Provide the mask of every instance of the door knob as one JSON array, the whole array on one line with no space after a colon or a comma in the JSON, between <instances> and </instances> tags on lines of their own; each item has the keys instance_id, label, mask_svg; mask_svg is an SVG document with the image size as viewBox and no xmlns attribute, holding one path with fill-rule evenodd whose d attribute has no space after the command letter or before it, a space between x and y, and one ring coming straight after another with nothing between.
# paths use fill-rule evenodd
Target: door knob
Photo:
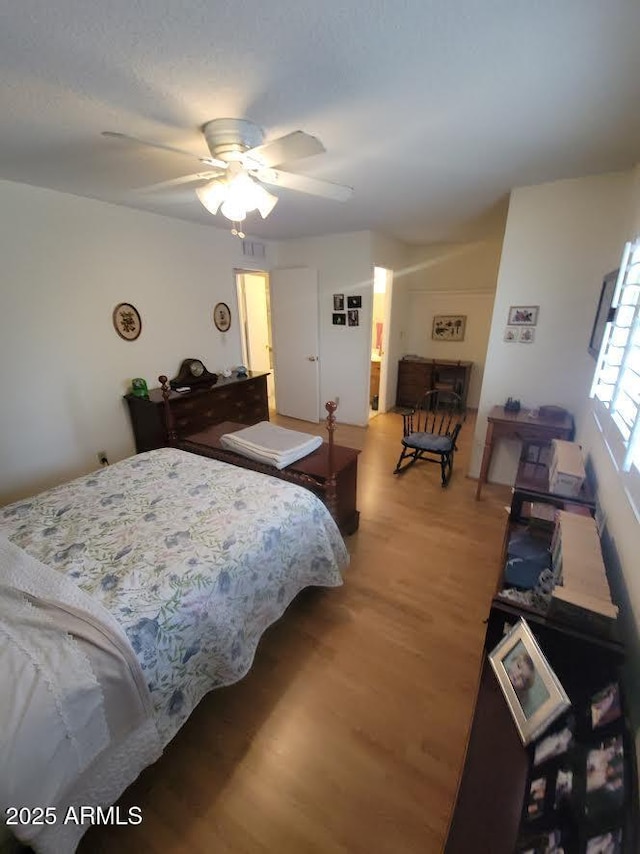
<instances>
[{"instance_id":1,"label":"door knob","mask_svg":"<svg viewBox=\"0 0 640 854\"><path fill-rule=\"evenodd\" d=\"M311 356L307 356L308 361L314 362L317 361L317 357L315 356L309 355Z\"/></svg>"}]
</instances>

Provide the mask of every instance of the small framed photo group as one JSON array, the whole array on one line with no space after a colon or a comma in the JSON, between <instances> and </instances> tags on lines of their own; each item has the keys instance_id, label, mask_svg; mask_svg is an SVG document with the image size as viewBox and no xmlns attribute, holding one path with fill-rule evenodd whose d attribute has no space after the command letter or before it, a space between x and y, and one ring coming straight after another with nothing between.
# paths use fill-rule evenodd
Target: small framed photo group
<instances>
[{"instance_id":1,"label":"small framed photo group","mask_svg":"<svg viewBox=\"0 0 640 854\"><path fill-rule=\"evenodd\" d=\"M338 325L354 327L359 325L359 314L362 307L362 298L360 295L346 296L346 312L345 309L345 294L333 294L333 312L332 319L333 325Z\"/></svg>"},{"instance_id":2,"label":"small framed photo group","mask_svg":"<svg viewBox=\"0 0 640 854\"><path fill-rule=\"evenodd\" d=\"M544 737L535 748L525 795L518 852L557 851L596 854L621 854L629 849L625 846L625 832L624 809L626 788L624 754L624 736L621 732L590 742L585 742L576 736L576 723L571 719L560 730Z\"/></svg>"}]
</instances>

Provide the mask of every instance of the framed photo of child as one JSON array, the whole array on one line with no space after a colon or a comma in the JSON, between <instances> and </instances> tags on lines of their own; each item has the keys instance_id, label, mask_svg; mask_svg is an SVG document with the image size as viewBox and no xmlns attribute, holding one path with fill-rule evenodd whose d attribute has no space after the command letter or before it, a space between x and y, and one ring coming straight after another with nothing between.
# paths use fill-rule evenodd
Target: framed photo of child
<instances>
[{"instance_id":1,"label":"framed photo of child","mask_svg":"<svg viewBox=\"0 0 640 854\"><path fill-rule=\"evenodd\" d=\"M489 660L510 710L523 744L528 744L544 732L550 724L570 706L570 700L545 657L526 621L521 617L490 654Z\"/></svg>"}]
</instances>

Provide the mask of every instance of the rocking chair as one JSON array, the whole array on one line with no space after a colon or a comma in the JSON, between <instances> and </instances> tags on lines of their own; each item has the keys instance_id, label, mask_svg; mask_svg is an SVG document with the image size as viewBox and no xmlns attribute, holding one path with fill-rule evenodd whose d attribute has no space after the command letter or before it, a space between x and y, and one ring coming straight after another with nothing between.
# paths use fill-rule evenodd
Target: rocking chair
<instances>
[{"instance_id":1,"label":"rocking chair","mask_svg":"<svg viewBox=\"0 0 640 854\"><path fill-rule=\"evenodd\" d=\"M465 417L464 408L460 396L452 392L440 390L433 390L426 393L413 410L403 415L403 428L402 451L393 474L400 474L420 459L441 464L442 487L446 487L451 477L457 438Z\"/></svg>"}]
</instances>

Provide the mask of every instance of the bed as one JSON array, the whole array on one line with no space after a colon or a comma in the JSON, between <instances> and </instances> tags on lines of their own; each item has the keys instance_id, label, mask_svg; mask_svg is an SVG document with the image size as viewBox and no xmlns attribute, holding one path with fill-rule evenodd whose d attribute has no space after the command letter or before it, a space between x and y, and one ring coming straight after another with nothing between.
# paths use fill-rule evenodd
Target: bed
<instances>
[{"instance_id":1,"label":"bed","mask_svg":"<svg viewBox=\"0 0 640 854\"><path fill-rule=\"evenodd\" d=\"M339 587L349 555L331 514L313 493L297 485L174 448L165 448L144 453L0 510L0 721L1 808L22 806L28 809L10 829L22 841L43 852L73 851L87 826L75 822L80 806L108 807L160 753L207 691L242 679L251 666L260 637L304 587L312 586ZM51 824L33 811L38 807L54 807Z\"/></svg>"},{"instance_id":2,"label":"bed","mask_svg":"<svg viewBox=\"0 0 640 854\"><path fill-rule=\"evenodd\" d=\"M332 401L325 402L327 441L301 458L281 468L232 451L224 445L224 436L246 428L246 424L219 420L217 407L204 405L198 396L193 400L183 397L189 404L188 412L197 411L196 421L198 425L196 430L192 417L174 413L175 397L172 404L172 389L176 384L176 380L169 381L166 375L160 375L158 379L163 403L164 436L167 444L190 452L217 459L292 482L311 490L325 503L342 533L346 535L355 533L359 525L359 512L357 508L357 460L359 451L335 444L334 438L337 403ZM292 436L302 435L293 430ZM262 422L266 427L270 422Z\"/></svg>"}]
</instances>

